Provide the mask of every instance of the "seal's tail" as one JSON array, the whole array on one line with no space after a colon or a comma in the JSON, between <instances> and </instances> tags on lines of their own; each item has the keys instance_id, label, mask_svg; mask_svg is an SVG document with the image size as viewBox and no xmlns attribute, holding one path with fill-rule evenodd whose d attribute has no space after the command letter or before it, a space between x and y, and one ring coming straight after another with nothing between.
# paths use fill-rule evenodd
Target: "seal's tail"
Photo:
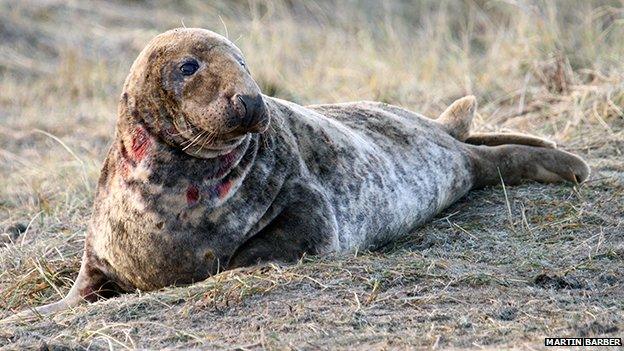
<instances>
[{"instance_id":1,"label":"seal's tail","mask_svg":"<svg viewBox=\"0 0 624 351\"><path fill-rule=\"evenodd\" d=\"M556 143L534 136L517 133L470 133L471 125L477 109L477 102L475 96L469 95L455 101L440 115L436 121L451 135L458 140L469 144L478 145L496 146L509 144L533 146L537 147L556 148Z\"/></svg>"}]
</instances>

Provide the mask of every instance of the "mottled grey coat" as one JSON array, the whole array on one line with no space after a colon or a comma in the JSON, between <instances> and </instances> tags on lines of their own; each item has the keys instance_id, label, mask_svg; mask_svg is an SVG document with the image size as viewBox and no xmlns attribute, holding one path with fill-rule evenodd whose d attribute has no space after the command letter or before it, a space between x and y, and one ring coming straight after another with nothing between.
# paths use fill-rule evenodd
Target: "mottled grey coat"
<instances>
[{"instance_id":1,"label":"mottled grey coat","mask_svg":"<svg viewBox=\"0 0 624 351\"><path fill-rule=\"evenodd\" d=\"M120 140L110 151L96 201L91 242L107 276L127 288L149 289L201 280L221 268L252 264L259 260L296 260L305 252L312 254L370 249L404 235L465 194L475 183L469 145L458 141L444 131L440 125L422 116L386 104L366 102L305 107L265 96L265 102L272 119L270 128L262 134L248 134L234 153L230 168L214 177L215 170L223 161L216 159L199 159L147 136L141 160L124 170L126 159L132 158L132 146L124 148ZM132 130L146 128L139 122L131 125ZM137 134L130 130L118 134Z\"/></svg>"}]
</instances>

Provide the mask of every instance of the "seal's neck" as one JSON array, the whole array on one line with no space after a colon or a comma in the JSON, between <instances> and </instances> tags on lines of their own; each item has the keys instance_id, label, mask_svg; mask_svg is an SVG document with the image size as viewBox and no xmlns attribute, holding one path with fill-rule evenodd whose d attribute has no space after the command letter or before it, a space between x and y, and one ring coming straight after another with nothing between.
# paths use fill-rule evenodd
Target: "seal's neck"
<instances>
[{"instance_id":1,"label":"seal's neck","mask_svg":"<svg viewBox=\"0 0 624 351\"><path fill-rule=\"evenodd\" d=\"M187 193L188 204L197 203L199 198L210 199L207 204L216 206L233 193L244 178L257 153L260 137L256 134L247 134L218 149L210 149L193 139L183 138L172 123L174 111L160 110L151 105L148 99L136 98L123 94L120 102L115 144L121 159L121 176L127 182L138 181L175 182L180 179L188 179L190 183Z\"/></svg>"}]
</instances>

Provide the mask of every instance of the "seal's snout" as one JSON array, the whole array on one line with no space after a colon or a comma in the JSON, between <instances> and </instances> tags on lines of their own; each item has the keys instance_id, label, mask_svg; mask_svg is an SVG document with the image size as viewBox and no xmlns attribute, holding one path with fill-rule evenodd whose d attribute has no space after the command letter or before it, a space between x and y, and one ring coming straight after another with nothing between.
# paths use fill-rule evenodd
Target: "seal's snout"
<instances>
[{"instance_id":1,"label":"seal's snout","mask_svg":"<svg viewBox=\"0 0 624 351\"><path fill-rule=\"evenodd\" d=\"M237 94L233 96L233 103L236 105L238 113L238 125L247 132L258 132L262 131L267 122L268 116L267 109L261 94L250 95L244 94Z\"/></svg>"}]
</instances>

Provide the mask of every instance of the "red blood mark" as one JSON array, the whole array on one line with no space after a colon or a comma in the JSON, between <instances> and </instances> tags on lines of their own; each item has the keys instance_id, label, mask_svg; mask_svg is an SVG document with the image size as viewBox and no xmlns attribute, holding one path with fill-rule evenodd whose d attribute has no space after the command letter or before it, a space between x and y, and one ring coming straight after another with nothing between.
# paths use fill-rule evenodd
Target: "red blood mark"
<instances>
[{"instance_id":1,"label":"red blood mark","mask_svg":"<svg viewBox=\"0 0 624 351\"><path fill-rule=\"evenodd\" d=\"M187 203L188 205L192 205L196 204L199 200L199 189L194 185L189 185L186 192L186 197Z\"/></svg>"},{"instance_id":2,"label":"red blood mark","mask_svg":"<svg viewBox=\"0 0 624 351\"><path fill-rule=\"evenodd\" d=\"M139 126L133 130L131 143L132 143L130 151L126 148L124 141L120 142L119 149L120 153L119 166L121 176L124 180L128 178L132 168L136 167L138 162L140 162L145 156L151 144L151 140L145 129Z\"/></svg>"},{"instance_id":3,"label":"red blood mark","mask_svg":"<svg viewBox=\"0 0 624 351\"><path fill-rule=\"evenodd\" d=\"M217 190L219 199L223 199L229 192L232 186L232 182L233 181L229 180L222 183L221 183L217 186Z\"/></svg>"},{"instance_id":4,"label":"red blood mark","mask_svg":"<svg viewBox=\"0 0 624 351\"><path fill-rule=\"evenodd\" d=\"M135 161L140 162L145 156L151 144L151 141L145 129L139 126L134 129L132 139L132 156Z\"/></svg>"}]
</instances>

